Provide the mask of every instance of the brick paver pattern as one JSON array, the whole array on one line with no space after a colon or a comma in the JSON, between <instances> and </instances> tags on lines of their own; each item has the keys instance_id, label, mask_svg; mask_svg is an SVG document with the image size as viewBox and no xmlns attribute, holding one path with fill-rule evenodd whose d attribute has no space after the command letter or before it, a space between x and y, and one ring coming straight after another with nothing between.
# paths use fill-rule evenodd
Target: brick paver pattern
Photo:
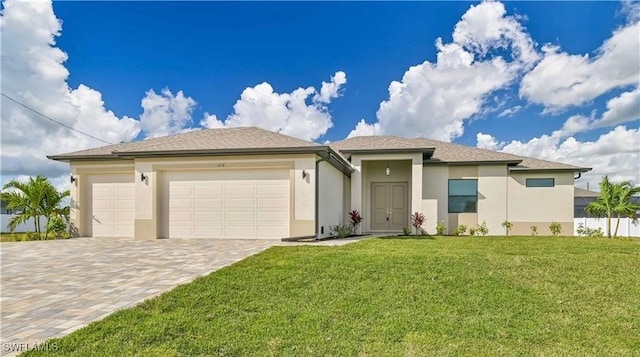
<instances>
[{"instance_id":1,"label":"brick paver pattern","mask_svg":"<svg viewBox=\"0 0 640 357\"><path fill-rule=\"evenodd\" d=\"M284 243L279 240L165 239L149 241L137 241L130 238L77 238L64 240L0 243L0 343L4 346L8 343L30 344L41 343L48 338L61 337L94 321L101 319L117 310L133 306L156 295L276 245L293 245L310 243ZM325 241L311 244L316 245L343 245L359 240L353 239Z\"/></svg>"}]
</instances>

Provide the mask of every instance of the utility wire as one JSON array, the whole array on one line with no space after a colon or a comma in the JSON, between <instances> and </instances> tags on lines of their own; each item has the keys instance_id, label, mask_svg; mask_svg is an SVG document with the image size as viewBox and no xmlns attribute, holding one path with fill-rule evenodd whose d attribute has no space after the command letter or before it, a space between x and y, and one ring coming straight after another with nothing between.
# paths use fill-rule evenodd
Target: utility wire
<instances>
[{"instance_id":1,"label":"utility wire","mask_svg":"<svg viewBox=\"0 0 640 357\"><path fill-rule=\"evenodd\" d=\"M45 118L51 121L71 130L78 133L89 137L102 142L113 145L114 143L109 142L101 139L94 136L78 130L51 118L28 106L12 98L4 93L0 93L2 96L19 105Z\"/></svg>"}]
</instances>

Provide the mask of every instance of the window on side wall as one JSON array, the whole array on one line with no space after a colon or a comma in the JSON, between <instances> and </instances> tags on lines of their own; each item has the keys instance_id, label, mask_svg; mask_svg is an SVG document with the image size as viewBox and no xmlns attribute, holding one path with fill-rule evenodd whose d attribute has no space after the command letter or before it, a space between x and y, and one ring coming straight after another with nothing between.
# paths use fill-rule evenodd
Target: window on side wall
<instances>
[{"instance_id":1,"label":"window on side wall","mask_svg":"<svg viewBox=\"0 0 640 357\"><path fill-rule=\"evenodd\" d=\"M526 181L526 187L554 187L555 183L553 178L527 178Z\"/></svg>"},{"instance_id":2,"label":"window on side wall","mask_svg":"<svg viewBox=\"0 0 640 357\"><path fill-rule=\"evenodd\" d=\"M477 213L477 204L478 198L477 183L477 179L449 179L448 196L448 213Z\"/></svg>"}]
</instances>

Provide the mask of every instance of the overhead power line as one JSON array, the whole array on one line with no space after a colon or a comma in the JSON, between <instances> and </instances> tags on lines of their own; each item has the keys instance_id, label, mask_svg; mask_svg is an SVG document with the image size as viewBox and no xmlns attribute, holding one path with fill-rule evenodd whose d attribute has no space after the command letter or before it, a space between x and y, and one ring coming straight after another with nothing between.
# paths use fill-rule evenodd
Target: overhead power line
<instances>
[{"instance_id":1,"label":"overhead power line","mask_svg":"<svg viewBox=\"0 0 640 357\"><path fill-rule=\"evenodd\" d=\"M99 141L109 144L113 145L115 143L112 143L76 129L58 121L48 116L43 114L36 110L31 108L28 106L12 98L4 93L0 93L1 95L11 101L45 118L66 128L78 133Z\"/></svg>"}]
</instances>

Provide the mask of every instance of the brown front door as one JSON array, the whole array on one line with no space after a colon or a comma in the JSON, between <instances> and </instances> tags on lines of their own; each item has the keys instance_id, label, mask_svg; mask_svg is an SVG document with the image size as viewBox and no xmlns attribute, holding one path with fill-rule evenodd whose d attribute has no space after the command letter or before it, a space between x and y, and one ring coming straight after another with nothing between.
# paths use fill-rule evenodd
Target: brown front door
<instances>
[{"instance_id":1,"label":"brown front door","mask_svg":"<svg viewBox=\"0 0 640 357\"><path fill-rule=\"evenodd\" d=\"M377 230L382 231L387 230L400 231L405 227L407 227L409 218L407 204L408 184L405 182L376 182L371 184L371 215L372 217L371 230Z\"/></svg>"}]
</instances>

